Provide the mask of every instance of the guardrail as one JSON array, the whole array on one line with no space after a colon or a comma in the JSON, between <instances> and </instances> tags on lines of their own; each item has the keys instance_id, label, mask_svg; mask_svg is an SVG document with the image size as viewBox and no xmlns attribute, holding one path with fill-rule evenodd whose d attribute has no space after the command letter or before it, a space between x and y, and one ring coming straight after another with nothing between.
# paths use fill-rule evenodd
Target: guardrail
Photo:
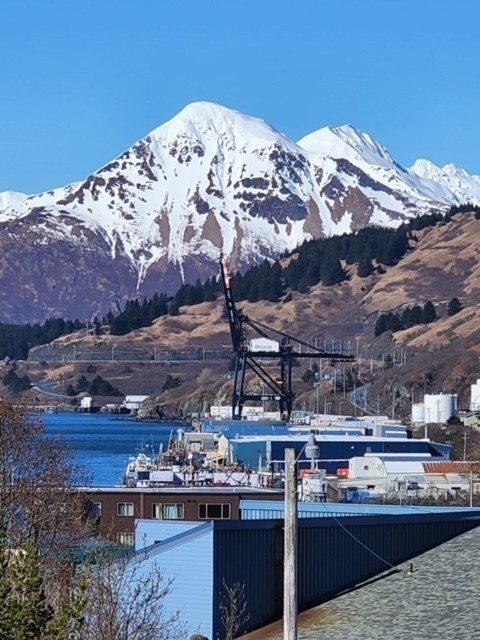
<instances>
[{"instance_id":1,"label":"guardrail","mask_svg":"<svg viewBox=\"0 0 480 640\"><path fill-rule=\"evenodd\" d=\"M181 349L165 349L156 347L148 349L112 347L105 348L85 349L77 346L69 347L62 347L46 345L31 350L28 357L29 362L63 363L84 362L149 362L153 363L178 362L190 362L221 360L229 360L232 356L232 351L226 348L212 349L201 347L196 347Z\"/></svg>"}]
</instances>

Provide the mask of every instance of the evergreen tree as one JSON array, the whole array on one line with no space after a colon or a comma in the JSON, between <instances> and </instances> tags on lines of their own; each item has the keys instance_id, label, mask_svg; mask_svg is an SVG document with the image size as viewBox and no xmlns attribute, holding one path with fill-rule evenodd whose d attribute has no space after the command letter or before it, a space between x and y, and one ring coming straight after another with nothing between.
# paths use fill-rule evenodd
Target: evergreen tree
<instances>
[{"instance_id":1,"label":"evergreen tree","mask_svg":"<svg viewBox=\"0 0 480 640\"><path fill-rule=\"evenodd\" d=\"M447 311L447 315L450 316L456 315L458 313L463 309L463 307L461 303L458 299L457 297L453 297L448 304Z\"/></svg>"},{"instance_id":2,"label":"evergreen tree","mask_svg":"<svg viewBox=\"0 0 480 640\"><path fill-rule=\"evenodd\" d=\"M77 393L81 393L87 391L89 386L89 383L87 379L83 374L78 380L77 383L76 387Z\"/></svg>"},{"instance_id":3,"label":"evergreen tree","mask_svg":"<svg viewBox=\"0 0 480 640\"><path fill-rule=\"evenodd\" d=\"M88 393L92 395L109 396L122 396L123 394L116 388L112 386L110 382L104 379L99 375L97 375L88 386Z\"/></svg>"},{"instance_id":4,"label":"evergreen tree","mask_svg":"<svg viewBox=\"0 0 480 640\"><path fill-rule=\"evenodd\" d=\"M422 313L422 324L428 324L434 322L437 318L435 307L431 301L427 301L424 306Z\"/></svg>"},{"instance_id":5,"label":"evergreen tree","mask_svg":"<svg viewBox=\"0 0 480 640\"><path fill-rule=\"evenodd\" d=\"M346 277L346 273L343 268L338 258L332 258L330 259L326 259L322 264L322 270L321 275L322 283L326 286L330 286L344 281Z\"/></svg>"},{"instance_id":6,"label":"evergreen tree","mask_svg":"<svg viewBox=\"0 0 480 640\"><path fill-rule=\"evenodd\" d=\"M417 304L412 307L410 314L410 322L409 326L417 326L417 325L422 323L423 321L423 311L421 306Z\"/></svg>"},{"instance_id":7,"label":"evergreen tree","mask_svg":"<svg viewBox=\"0 0 480 640\"><path fill-rule=\"evenodd\" d=\"M385 314L381 314L377 319L375 324L374 333L375 337L377 337L387 331L387 327L386 316Z\"/></svg>"},{"instance_id":8,"label":"evergreen tree","mask_svg":"<svg viewBox=\"0 0 480 640\"><path fill-rule=\"evenodd\" d=\"M84 585L82 584L77 594L73 595L71 601L66 600L56 612L47 602L43 577L37 552L32 544L28 543L13 553L0 543L0 640L82 640L83 616L86 602L84 598Z\"/></svg>"},{"instance_id":9,"label":"evergreen tree","mask_svg":"<svg viewBox=\"0 0 480 640\"><path fill-rule=\"evenodd\" d=\"M120 314L120 315L114 318L113 319L110 325L110 335L124 335L128 334L132 330L131 325L127 322L127 318L124 314Z\"/></svg>"},{"instance_id":10,"label":"evergreen tree","mask_svg":"<svg viewBox=\"0 0 480 640\"><path fill-rule=\"evenodd\" d=\"M4 385L8 387L10 393L15 396L18 395L31 388L31 382L28 376L26 375L19 377L14 369L9 369L9 371L3 376L2 381Z\"/></svg>"},{"instance_id":11,"label":"evergreen tree","mask_svg":"<svg viewBox=\"0 0 480 640\"><path fill-rule=\"evenodd\" d=\"M169 309L169 315L172 316L178 316L179 314L179 306L175 300L173 300L170 302Z\"/></svg>"},{"instance_id":12,"label":"evergreen tree","mask_svg":"<svg viewBox=\"0 0 480 640\"><path fill-rule=\"evenodd\" d=\"M250 302L256 302L260 299L259 292L259 286L258 282L254 281L252 281L248 290L248 292L246 296L246 300Z\"/></svg>"},{"instance_id":13,"label":"evergreen tree","mask_svg":"<svg viewBox=\"0 0 480 640\"><path fill-rule=\"evenodd\" d=\"M357 273L360 278L364 278L372 275L374 270L372 262L370 258L365 256L360 259L358 263Z\"/></svg>"},{"instance_id":14,"label":"evergreen tree","mask_svg":"<svg viewBox=\"0 0 480 640\"><path fill-rule=\"evenodd\" d=\"M181 383L181 379L177 376L173 376L170 374L168 374L166 379L161 389L162 392L178 387Z\"/></svg>"}]
</instances>

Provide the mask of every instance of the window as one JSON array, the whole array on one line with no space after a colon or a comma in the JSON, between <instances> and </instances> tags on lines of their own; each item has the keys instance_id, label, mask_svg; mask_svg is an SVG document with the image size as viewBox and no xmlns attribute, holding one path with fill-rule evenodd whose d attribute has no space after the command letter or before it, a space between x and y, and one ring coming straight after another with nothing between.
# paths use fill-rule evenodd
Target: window
<instances>
[{"instance_id":1,"label":"window","mask_svg":"<svg viewBox=\"0 0 480 640\"><path fill-rule=\"evenodd\" d=\"M134 546L134 533L128 532L122 532L117 534L117 539L118 543L123 545Z\"/></svg>"},{"instance_id":2,"label":"window","mask_svg":"<svg viewBox=\"0 0 480 640\"><path fill-rule=\"evenodd\" d=\"M156 503L152 505L152 518L155 519L173 520L176 519L184 519L184 504Z\"/></svg>"},{"instance_id":3,"label":"window","mask_svg":"<svg viewBox=\"0 0 480 640\"><path fill-rule=\"evenodd\" d=\"M101 517L102 513L102 503L100 502L92 502L90 508L90 512L92 516L97 517Z\"/></svg>"},{"instance_id":4,"label":"window","mask_svg":"<svg viewBox=\"0 0 480 640\"><path fill-rule=\"evenodd\" d=\"M199 519L230 519L230 504L199 504L199 510L198 514Z\"/></svg>"},{"instance_id":5,"label":"window","mask_svg":"<svg viewBox=\"0 0 480 640\"><path fill-rule=\"evenodd\" d=\"M130 502L121 502L117 503L117 515L120 516L133 516L134 514L134 504Z\"/></svg>"},{"instance_id":6,"label":"window","mask_svg":"<svg viewBox=\"0 0 480 640\"><path fill-rule=\"evenodd\" d=\"M369 470L369 466L368 465L364 465L364 470L366 470L364 471Z\"/></svg>"}]
</instances>

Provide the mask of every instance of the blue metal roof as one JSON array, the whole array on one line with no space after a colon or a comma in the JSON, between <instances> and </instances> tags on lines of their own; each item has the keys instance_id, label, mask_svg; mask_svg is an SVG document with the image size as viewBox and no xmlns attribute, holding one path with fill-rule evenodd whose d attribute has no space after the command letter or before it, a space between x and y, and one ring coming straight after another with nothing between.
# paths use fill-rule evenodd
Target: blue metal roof
<instances>
[{"instance_id":1,"label":"blue metal roof","mask_svg":"<svg viewBox=\"0 0 480 640\"><path fill-rule=\"evenodd\" d=\"M461 517L478 517L480 512L477 508L461 507L447 507L380 504L363 504L312 502L298 502L298 518L311 517L333 518L349 516L397 515L448 514L455 514ZM284 517L284 505L283 501L259 500L240 500L241 520L275 519Z\"/></svg>"},{"instance_id":2,"label":"blue metal roof","mask_svg":"<svg viewBox=\"0 0 480 640\"><path fill-rule=\"evenodd\" d=\"M414 507L409 506L300 503L298 526L298 592L299 612L311 608L383 572L395 570L396 566L458 535L480 525L480 508ZM282 618L283 612L284 521L280 518L271 519L279 505L266 501L256 502L263 507L264 519L211 521L174 536L137 556L148 571L157 557L160 570L175 580L171 606L188 612L189 619L209 637L216 638L223 635L221 612L225 592L224 585L231 587L237 583L245 588L245 601L250 618L239 631L240 635ZM252 501L245 500L240 507L247 512ZM317 517L302 517L307 513Z\"/></svg>"}]
</instances>

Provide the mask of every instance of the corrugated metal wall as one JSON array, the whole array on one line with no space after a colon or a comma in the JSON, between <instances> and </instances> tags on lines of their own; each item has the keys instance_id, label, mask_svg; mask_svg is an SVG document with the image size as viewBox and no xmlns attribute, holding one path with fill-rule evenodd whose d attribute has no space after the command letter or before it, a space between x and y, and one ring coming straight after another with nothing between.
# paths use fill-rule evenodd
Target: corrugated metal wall
<instances>
[{"instance_id":1,"label":"corrugated metal wall","mask_svg":"<svg viewBox=\"0 0 480 640\"><path fill-rule=\"evenodd\" d=\"M463 518L454 511L447 514L434 514L385 516L322 518L308 518L299 520L298 583L299 610L303 611L331 598L335 595L383 572L478 525L480 512L471 513L478 519ZM214 524L213 622L214 638L224 636L219 606L224 596L223 581L230 587L237 583L245 586L245 596L250 618L243 631L251 631L283 616L283 521L249 521Z\"/></svg>"}]
</instances>

